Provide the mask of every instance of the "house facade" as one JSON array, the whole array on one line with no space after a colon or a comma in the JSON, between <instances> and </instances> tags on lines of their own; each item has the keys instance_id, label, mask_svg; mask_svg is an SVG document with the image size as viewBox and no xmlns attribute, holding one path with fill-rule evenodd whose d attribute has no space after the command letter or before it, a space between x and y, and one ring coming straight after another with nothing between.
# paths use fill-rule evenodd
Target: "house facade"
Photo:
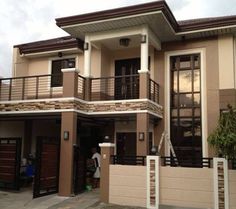
<instances>
[{"instance_id":1,"label":"house facade","mask_svg":"<svg viewBox=\"0 0 236 209\"><path fill-rule=\"evenodd\" d=\"M148 156L152 147L158 146L164 130L172 142L177 158L184 160L190 158L196 160L215 156L214 152L208 144L207 137L216 127L220 111L226 108L228 104L236 106L236 81L235 48L236 18L232 16L181 21L177 21L165 1L156 2L93 13L56 19L56 24L71 36L14 46L12 78L6 78L0 79L0 135L3 145L7 147L16 146L16 141L21 138L20 148L22 157L26 157L30 154L34 155L38 164L36 171L42 173L35 178L39 189L34 190L35 196L57 191L63 196L71 196L77 184L74 179L75 167L75 162L79 165L80 159L88 158L90 149L102 142L115 143L115 156ZM15 171L20 168L14 164L14 172L0 171L0 178L12 182L15 178ZM171 156L169 143L164 143L161 152L161 156ZM74 158L75 146L82 154L76 162Z\"/></svg>"}]
</instances>

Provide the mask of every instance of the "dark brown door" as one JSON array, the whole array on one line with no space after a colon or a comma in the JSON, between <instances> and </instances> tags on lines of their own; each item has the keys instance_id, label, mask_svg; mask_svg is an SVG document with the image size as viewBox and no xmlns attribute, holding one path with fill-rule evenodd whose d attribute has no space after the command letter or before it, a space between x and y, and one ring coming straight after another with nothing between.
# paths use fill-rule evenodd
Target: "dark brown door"
<instances>
[{"instance_id":1,"label":"dark brown door","mask_svg":"<svg viewBox=\"0 0 236 209\"><path fill-rule=\"evenodd\" d=\"M36 152L36 161L34 187L34 191L33 196L34 198L51 194L59 192L58 191L59 174L60 152L60 139L51 137L37 137Z\"/></svg>"},{"instance_id":2,"label":"dark brown door","mask_svg":"<svg viewBox=\"0 0 236 209\"><path fill-rule=\"evenodd\" d=\"M117 156L123 157L124 156L136 156L136 133L117 133Z\"/></svg>"},{"instance_id":3,"label":"dark brown door","mask_svg":"<svg viewBox=\"0 0 236 209\"><path fill-rule=\"evenodd\" d=\"M20 171L21 155L21 139L19 138L1 138L0 141L0 188L19 190Z\"/></svg>"},{"instance_id":4,"label":"dark brown door","mask_svg":"<svg viewBox=\"0 0 236 209\"><path fill-rule=\"evenodd\" d=\"M115 99L134 99L138 98L139 92L139 82L138 71L140 68L140 60L139 58L135 58L133 59L119 60L115 61L115 77L116 75L115 84Z\"/></svg>"},{"instance_id":5,"label":"dark brown door","mask_svg":"<svg viewBox=\"0 0 236 209\"><path fill-rule=\"evenodd\" d=\"M85 156L82 150L76 145L75 147L74 145L74 179L73 177L74 193L77 194L78 194L84 191L85 189L85 185L86 175L85 177L86 171L86 165Z\"/></svg>"}]
</instances>

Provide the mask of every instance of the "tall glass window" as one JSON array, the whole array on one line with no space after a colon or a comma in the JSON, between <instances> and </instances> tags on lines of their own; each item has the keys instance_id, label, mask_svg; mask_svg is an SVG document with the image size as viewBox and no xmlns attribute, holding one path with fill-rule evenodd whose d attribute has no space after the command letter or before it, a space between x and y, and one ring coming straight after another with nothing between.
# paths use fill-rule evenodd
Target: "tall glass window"
<instances>
[{"instance_id":1,"label":"tall glass window","mask_svg":"<svg viewBox=\"0 0 236 209\"><path fill-rule=\"evenodd\" d=\"M170 120L171 134L171 140L173 145L176 152L177 158L181 158L185 159L190 158L202 158L202 147L201 114L201 75L200 54L190 54L192 55L174 56L170 58L171 90L171 101L170 110L171 116Z\"/></svg>"}]
</instances>

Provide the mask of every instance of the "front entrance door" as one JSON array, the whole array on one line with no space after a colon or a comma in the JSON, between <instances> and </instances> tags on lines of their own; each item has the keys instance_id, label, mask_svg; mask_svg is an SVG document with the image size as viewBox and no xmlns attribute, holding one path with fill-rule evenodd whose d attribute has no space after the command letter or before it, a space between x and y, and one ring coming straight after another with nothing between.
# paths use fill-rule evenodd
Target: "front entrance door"
<instances>
[{"instance_id":1,"label":"front entrance door","mask_svg":"<svg viewBox=\"0 0 236 209\"><path fill-rule=\"evenodd\" d=\"M37 137L36 152L36 163L35 174L34 187L33 196L34 198L51 194L59 192L58 191L59 174L60 152L60 140L59 138L51 137Z\"/></svg>"},{"instance_id":2,"label":"front entrance door","mask_svg":"<svg viewBox=\"0 0 236 209\"><path fill-rule=\"evenodd\" d=\"M1 138L0 141L0 188L10 189L19 190L20 171L21 155L21 138Z\"/></svg>"},{"instance_id":3,"label":"front entrance door","mask_svg":"<svg viewBox=\"0 0 236 209\"><path fill-rule=\"evenodd\" d=\"M131 156L136 156L136 133L117 133L117 155L118 157Z\"/></svg>"},{"instance_id":4,"label":"front entrance door","mask_svg":"<svg viewBox=\"0 0 236 209\"><path fill-rule=\"evenodd\" d=\"M133 59L119 60L115 61L115 77L116 75L115 84L115 98L116 100L123 99L137 99L139 95L139 80L138 71L140 68L140 60L139 58L135 58Z\"/></svg>"}]
</instances>

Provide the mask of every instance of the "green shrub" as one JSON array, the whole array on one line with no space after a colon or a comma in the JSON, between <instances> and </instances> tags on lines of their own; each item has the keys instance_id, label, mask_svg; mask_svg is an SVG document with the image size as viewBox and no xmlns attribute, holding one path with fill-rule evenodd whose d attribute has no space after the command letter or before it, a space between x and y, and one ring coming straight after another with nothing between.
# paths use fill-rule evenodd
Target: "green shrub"
<instances>
[{"instance_id":1,"label":"green shrub","mask_svg":"<svg viewBox=\"0 0 236 209\"><path fill-rule=\"evenodd\" d=\"M208 137L208 141L210 145L211 145L216 149L218 156L228 158L228 159L232 158L236 158L236 108L232 108L232 106L228 105L228 109L225 111L221 113L218 123L217 127L212 134Z\"/></svg>"}]
</instances>

